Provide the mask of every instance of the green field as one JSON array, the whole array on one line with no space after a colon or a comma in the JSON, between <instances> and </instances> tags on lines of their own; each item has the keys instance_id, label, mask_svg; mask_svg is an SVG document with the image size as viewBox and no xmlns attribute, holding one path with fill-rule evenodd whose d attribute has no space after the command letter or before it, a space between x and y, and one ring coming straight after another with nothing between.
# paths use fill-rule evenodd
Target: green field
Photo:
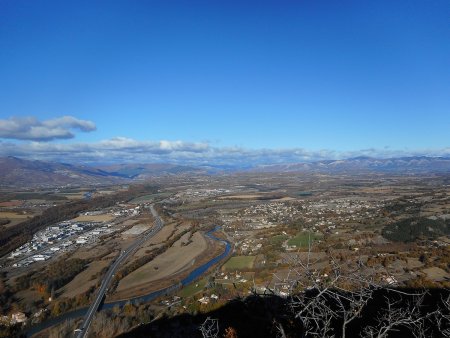
<instances>
[{"instance_id":1,"label":"green field","mask_svg":"<svg viewBox=\"0 0 450 338\"><path fill-rule=\"evenodd\" d=\"M129 203L133 204L137 204L141 203L150 202L156 198L163 198L167 197L171 195L171 193L158 193L154 194L151 194L138 197L130 201Z\"/></svg>"},{"instance_id":2,"label":"green field","mask_svg":"<svg viewBox=\"0 0 450 338\"><path fill-rule=\"evenodd\" d=\"M233 256L235 257L231 257L224 265L223 268L226 270L234 270L249 269L253 267L256 256Z\"/></svg>"},{"instance_id":3,"label":"green field","mask_svg":"<svg viewBox=\"0 0 450 338\"><path fill-rule=\"evenodd\" d=\"M187 286L182 288L177 294L181 297L190 297L195 294L203 290L207 282L207 278L204 278L200 280L195 282L194 282Z\"/></svg>"},{"instance_id":4,"label":"green field","mask_svg":"<svg viewBox=\"0 0 450 338\"><path fill-rule=\"evenodd\" d=\"M297 196L302 197L308 197L313 195L312 192L306 191L299 191L301 192L297 192Z\"/></svg>"},{"instance_id":5,"label":"green field","mask_svg":"<svg viewBox=\"0 0 450 338\"><path fill-rule=\"evenodd\" d=\"M308 244L309 240L314 241L322 238L321 234L305 232L300 232L294 237L289 240L287 244L290 246L294 246L294 245L299 248L304 247L308 247Z\"/></svg>"}]
</instances>

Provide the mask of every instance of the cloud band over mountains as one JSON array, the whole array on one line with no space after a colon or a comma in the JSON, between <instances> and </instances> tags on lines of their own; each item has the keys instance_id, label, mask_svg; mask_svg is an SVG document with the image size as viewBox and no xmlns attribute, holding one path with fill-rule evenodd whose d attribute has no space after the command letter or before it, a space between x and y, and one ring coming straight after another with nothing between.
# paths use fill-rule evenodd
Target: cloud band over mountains
<instances>
[{"instance_id":1,"label":"cloud band over mountains","mask_svg":"<svg viewBox=\"0 0 450 338\"><path fill-rule=\"evenodd\" d=\"M251 165L284 163L307 162L332 159L342 159L360 156L367 156L381 158L408 156L450 156L450 148L436 150L410 151L404 150L370 149L341 152L330 150L313 151L300 148L286 149L249 149L237 147L214 147L207 143L201 143L178 141L140 141L123 137L118 137L94 143L75 143L69 144L38 142L15 143L8 141L0 141L0 156L17 156L29 159L38 159L52 161L74 163L121 163L132 162L137 163L162 162L184 164Z\"/></svg>"},{"instance_id":2,"label":"cloud band over mountains","mask_svg":"<svg viewBox=\"0 0 450 338\"><path fill-rule=\"evenodd\" d=\"M203 164L246 166L266 164L309 162L324 160L335 160L363 156L382 158L410 156L450 156L450 147L439 149L408 150L376 149L367 149L351 151L319 150L308 150L303 148L277 149L251 149L240 147L216 147L206 142L166 141L141 141L125 137L116 137L97 142L57 143L57 139L69 139L74 137L74 131L89 132L96 130L96 126L94 122L83 120L70 116L64 116L58 118L41 121L34 117L13 117L8 119L0 120L0 156L17 156L29 159L37 159L50 161L74 163L122 163L131 162L138 163L161 162L196 165ZM13 139L21 142L9 141Z\"/></svg>"}]
</instances>

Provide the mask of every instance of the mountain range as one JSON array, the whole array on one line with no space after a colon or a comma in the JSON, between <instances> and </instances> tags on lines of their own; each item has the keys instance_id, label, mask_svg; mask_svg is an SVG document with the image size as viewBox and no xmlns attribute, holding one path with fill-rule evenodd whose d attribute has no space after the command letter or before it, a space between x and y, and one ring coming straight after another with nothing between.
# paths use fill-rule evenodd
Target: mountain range
<instances>
[{"instance_id":1,"label":"mountain range","mask_svg":"<svg viewBox=\"0 0 450 338\"><path fill-rule=\"evenodd\" d=\"M253 171L262 172L303 172L338 173L357 173L372 172L400 174L403 173L417 174L424 173L443 173L450 172L450 158L436 157L417 156L415 157L405 157L381 159L366 157L358 157L341 160L328 160L305 163L277 164L269 165L261 165L252 169Z\"/></svg>"},{"instance_id":2,"label":"mountain range","mask_svg":"<svg viewBox=\"0 0 450 338\"><path fill-rule=\"evenodd\" d=\"M174 164L155 163L151 164L119 164L100 166L89 166L21 159L16 157L2 157L0 161L0 186L22 187L77 185L93 185L122 183L155 177L173 175L211 174L237 172L269 173L274 172L297 172L335 174L371 173L412 174L441 173L450 173L450 158L436 157L409 157L382 159L367 157L359 157L342 160L328 160L312 162L283 164L260 165L247 168L226 166L186 166Z\"/></svg>"},{"instance_id":3,"label":"mountain range","mask_svg":"<svg viewBox=\"0 0 450 338\"><path fill-rule=\"evenodd\" d=\"M0 158L0 186L21 187L54 186L72 185L76 186L81 185L98 185L120 183L126 183L135 180L143 180L150 177L166 175L179 175L185 173L196 174L206 173L204 169L176 165L172 164L121 164L106 166L98 166L98 167L41 161L37 160L29 160L11 157L6 157Z\"/></svg>"}]
</instances>

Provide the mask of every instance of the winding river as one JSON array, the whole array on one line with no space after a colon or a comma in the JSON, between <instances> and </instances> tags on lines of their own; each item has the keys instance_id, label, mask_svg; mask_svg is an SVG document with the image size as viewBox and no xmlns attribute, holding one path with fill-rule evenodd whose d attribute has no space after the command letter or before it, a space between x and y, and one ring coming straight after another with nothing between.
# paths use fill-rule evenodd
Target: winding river
<instances>
[{"instance_id":1,"label":"winding river","mask_svg":"<svg viewBox=\"0 0 450 338\"><path fill-rule=\"evenodd\" d=\"M218 241L225 244L225 251L197 268L190 272L188 276L183 279L178 283L157 291L152 292L148 294L124 300L108 303L104 303L100 310L110 309L116 306L122 307L129 302L133 303L138 302L142 303L150 301L158 297L175 291L191 283L199 278L208 270L227 256L231 250L231 245L228 241L218 238L212 234L221 228L217 227L204 234L214 240ZM84 316L89 308L87 307L68 312L60 316L52 318L43 322L30 327L26 333L28 337L57 324L69 319L75 319Z\"/></svg>"}]
</instances>

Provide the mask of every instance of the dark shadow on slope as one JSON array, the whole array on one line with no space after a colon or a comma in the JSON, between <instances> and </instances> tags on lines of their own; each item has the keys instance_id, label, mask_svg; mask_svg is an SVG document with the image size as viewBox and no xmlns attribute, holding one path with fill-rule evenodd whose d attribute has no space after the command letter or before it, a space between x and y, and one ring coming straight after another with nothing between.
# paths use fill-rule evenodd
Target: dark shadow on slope
<instances>
[{"instance_id":1,"label":"dark shadow on slope","mask_svg":"<svg viewBox=\"0 0 450 338\"><path fill-rule=\"evenodd\" d=\"M276 337L276 323L282 323L285 330L289 337L297 337L301 327L287 315L287 300L279 297L273 296L260 297L256 296L251 296L242 300L235 300L231 301L224 306L218 309L205 314L192 315L184 314L176 316L171 318L165 317L155 321L150 324L141 326L125 334L118 336L123 338L128 337L202 337L199 328L208 316L219 320L220 338L228 327L233 327L238 333L238 337Z\"/></svg>"},{"instance_id":2,"label":"dark shadow on slope","mask_svg":"<svg viewBox=\"0 0 450 338\"><path fill-rule=\"evenodd\" d=\"M149 324L139 326L127 333L120 335L121 338L142 337L203 337L199 329L207 317L218 319L219 329L219 337L223 337L227 328L231 327L236 331L239 338L252 337L280 337L278 329L280 323L283 328L285 337L303 337L303 331L301 320L296 318L291 308L292 300L274 296L250 296L244 299L233 300L217 310L197 315L183 314L172 317L163 317ZM360 337L365 327L370 325L376 326L378 317L382 316L386 311L388 301L406 309L412 298L386 289L379 289L374 292L372 298L362 312L360 317L356 318L347 328L347 337ZM449 296L450 291L445 289L427 289L420 310L420 315L424 317L436 310L438 306L449 316L450 309L443 307L442 300ZM435 322L435 317L430 317L423 321L427 331L427 337L442 337L442 333ZM405 328L400 326L386 337L411 337L411 333ZM337 317L332 321L335 337L341 337L342 318ZM411 294L424 292L423 290L411 289L399 289L398 291ZM328 299L327 304L330 308L336 310L336 304L332 299ZM317 292L313 290L309 292L308 297L314 297Z\"/></svg>"}]
</instances>

